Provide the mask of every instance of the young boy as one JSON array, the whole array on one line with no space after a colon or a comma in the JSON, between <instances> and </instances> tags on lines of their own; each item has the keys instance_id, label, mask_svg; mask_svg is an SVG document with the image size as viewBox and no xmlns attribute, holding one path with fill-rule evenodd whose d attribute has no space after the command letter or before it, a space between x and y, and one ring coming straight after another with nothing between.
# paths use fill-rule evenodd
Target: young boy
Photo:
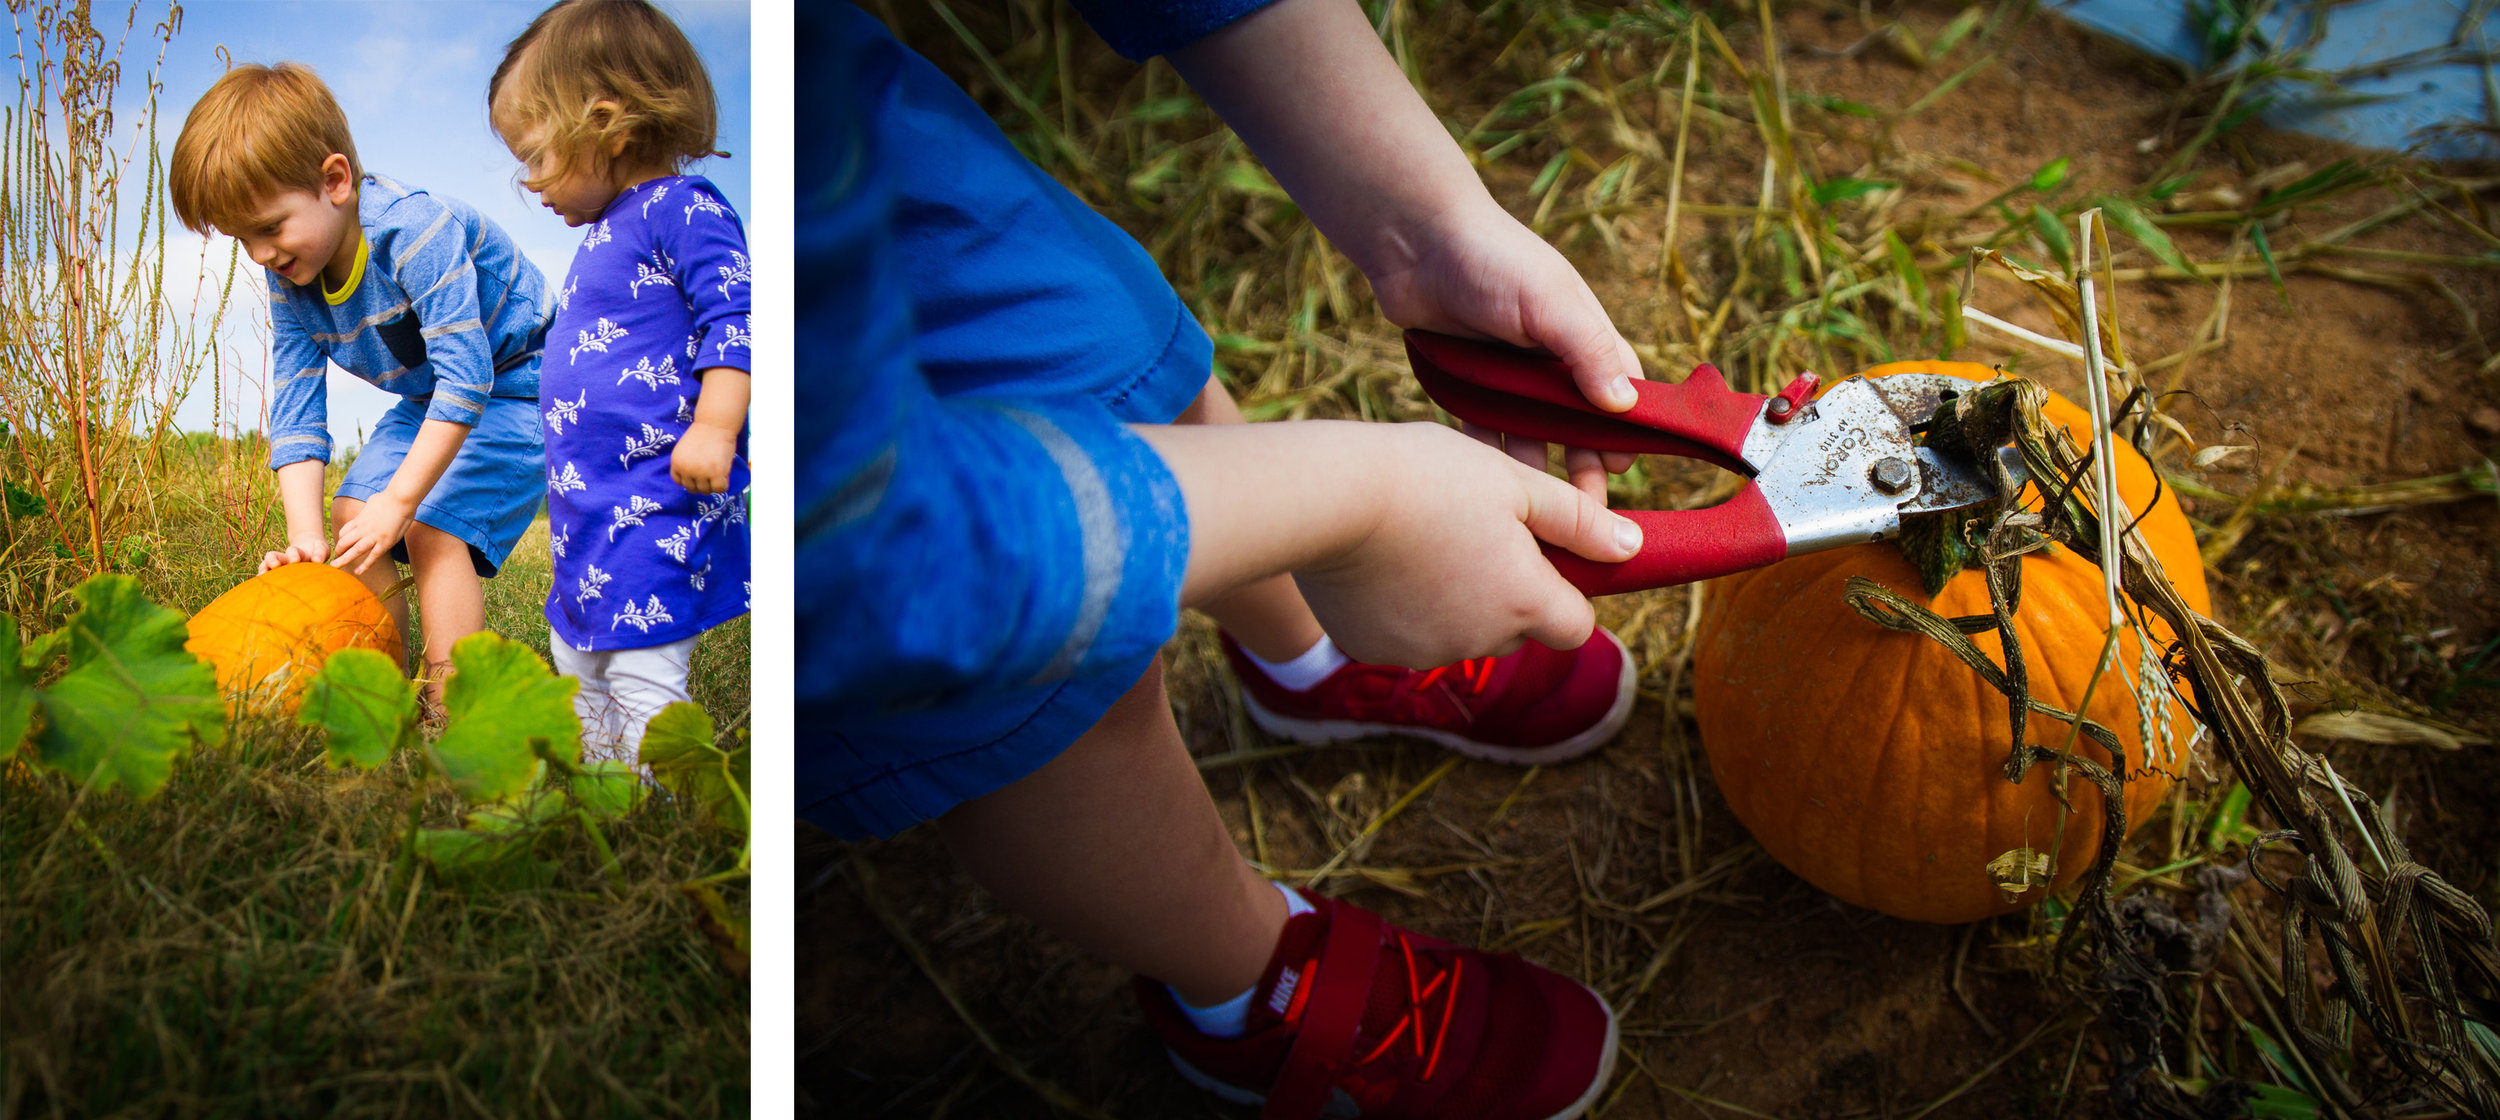
<instances>
[{"instance_id":1,"label":"young boy","mask_svg":"<svg viewBox=\"0 0 2500 1120\"><path fill-rule=\"evenodd\" d=\"M1435 425L1177 423L1239 419L1206 370L1210 346L1141 249L1022 159L970 101L855 8L803 12L801 53L830 67L800 115L799 805L844 837L893 833L928 818L971 874L1009 907L1141 976L1137 995L1184 1076L1232 1101L1267 1101L1267 1115L1468 1116L1532 1120L1578 1115L1603 1088L1614 1056L1613 1015L1593 993L1542 968L1410 934L1354 907L1262 882L1233 848L1171 719L1154 659L1183 606L1215 614L1252 710L1272 732L1309 740L1380 731L1419 734L1485 757L1549 762L1601 746L1629 708L1629 659L1535 548L1539 537L1609 562L1638 550L1638 529L1603 509L1599 457L1570 453L1580 491L1542 473L1543 447L1515 447L1516 463ZM1180 14L1085 11L1124 55L1167 54L1370 279L1392 321L1554 349L1594 400L1628 408L1637 364L1571 266L1496 206L1348 0L1288 0ZM1404 670L1508 649L1516 652L1450 669Z\"/></svg>"},{"instance_id":2,"label":"young boy","mask_svg":"<svg viewBox=\"0 0 2500 1120\"><path fill-rule=\"evenodd\" d=\"M288 563L325 561L351 570L379 595L396 583L396 561L410 565L424 619L423 695L437 711L452 644L483 627L483 578L493 577L530 523L545 490L537 401L538 360L547 321L544 281L505 232L466 205L363 172L343 113L324 84L306 66L284 63L233 67L192 107L173 151L168 181L176 214L189 229L231 235L266 272L272 340L268 434L287 524L288 547L265 554L262 570ZM403 399L373 429L331 501L330 542L319 510L332 441L326 424L326 369L331 363ZM392 597L387 606L404 634L409 623L404 598Z\"/></svg>"}]
</instances>

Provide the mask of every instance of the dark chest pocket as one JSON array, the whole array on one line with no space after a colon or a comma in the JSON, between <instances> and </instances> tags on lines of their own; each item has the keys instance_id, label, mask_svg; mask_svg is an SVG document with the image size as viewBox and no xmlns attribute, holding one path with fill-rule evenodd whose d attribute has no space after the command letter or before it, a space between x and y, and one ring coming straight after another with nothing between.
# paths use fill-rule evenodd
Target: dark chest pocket
<instances>
[{"instance_id":1,"label":"dark chest pocket","mask_svg":"<svg viewBox=\"0 0 2500 1120\"><path fill-rule=\"evenodd\" d=\"M412 369L426 362L427 351L421 331L421 323L412 308L394 319L379 326L377 330L393 357L402 367Z\"/></svg>"}]
</instances>

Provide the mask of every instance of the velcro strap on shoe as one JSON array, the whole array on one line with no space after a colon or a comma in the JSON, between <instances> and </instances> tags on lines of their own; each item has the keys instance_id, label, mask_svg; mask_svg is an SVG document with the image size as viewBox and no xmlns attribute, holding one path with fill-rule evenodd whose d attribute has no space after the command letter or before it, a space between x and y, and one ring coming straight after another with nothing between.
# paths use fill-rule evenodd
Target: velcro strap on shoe
<instances>
[{"instance_id":1,"label":"velcro strap on shoe","mask_svg":"<svg viewBox=\"0 0 2500 1120\"><path fill-rule=\"evenodd\" d=\"M1332 900L1321 900L1331 911L1329 929L1320 955L1316 975L1305 979L1311 990L1296 1036L1267 1096L1262 1114L1264 1120L1311 1120L1321 1115L1340 1076L1352 1062L1354 1047L1380 957L1385 923L1372 912Z\"/></svg>"}]
</instances>

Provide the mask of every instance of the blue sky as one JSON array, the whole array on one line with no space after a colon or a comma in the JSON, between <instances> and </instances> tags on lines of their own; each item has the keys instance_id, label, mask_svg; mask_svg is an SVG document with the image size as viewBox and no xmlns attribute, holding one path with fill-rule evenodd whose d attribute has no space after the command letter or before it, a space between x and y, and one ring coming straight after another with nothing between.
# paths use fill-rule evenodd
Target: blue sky
<instances>
[{"instance_id":1,"label":"blue sky","mask_svg":"<svg viewBox=\"0 0 2500 1120\"><path fill-rule=\"evenodd\" d=\"M430 2L230 0L193 0L185 5L183 28L167 48L159 106L162 149L167 152L191 105L223 71L219 46L236 62L300 61L314 68L337 95L354 131L361 162L369 170L470 203L507 230L556 288L582 234L568 229L516 183L516 164L487 126L483 96L505 46L546 4L545 0L434 0ZM751 212L750 18L745 0L656 0L690 37L709 69L721 107L720 145L732 158L707 160L691 169L712 179L742 216ZM266 304L258 286L263 273L246 262L239 283L222 342L228 403L221 428L260 426L260 380L267 361ZM334 368L330 377L330 423L340 446L352 445L396 399ZM168 289L187 293L192 270L204 269L222 280L230 241L180 233L167 244ZM177 411L177 424L193 431L212 427L211 388L203 381ZM126 69L136 72L154 43L134 43ZM162 19L162 10L142 8L142 20ZM135 215L137 199L124 200L125 215ZM125 79L125 99L138 83Z\"/></svg>"}]
</instances>

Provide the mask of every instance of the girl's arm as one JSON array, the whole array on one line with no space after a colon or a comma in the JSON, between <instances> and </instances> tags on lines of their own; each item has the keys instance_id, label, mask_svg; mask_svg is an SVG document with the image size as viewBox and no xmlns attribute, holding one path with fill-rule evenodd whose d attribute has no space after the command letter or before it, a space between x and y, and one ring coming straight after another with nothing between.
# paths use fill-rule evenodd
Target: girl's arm
<instances>
[{"instance_id":1,"label":"girl's arm","mask_svg":"<svg viewBox=\"0 0 2500 1120\"><path fill-rule=\"evenodd\" d=\"M747 370L734 367L715 367L697 372L700 382L693 421L674 449L670 465L672 478L687 490L700 494L719 494L728 489L739 434L747 415L752 381Z\"/></svg>"},{"instance_id":2,"label":"girl's arm","mask_svg":"<svg viewBox=\"0 0 2500 1120\"><path fill-rule=\"evenodd\" d=\"M332 564L362 574L376 558L385 559L407 530L420 504L454 459L470 431L470 426L445 420L429 419L423 422L406 455L386 488L368 500L356 517L340 528Z\"/></svg>"},{"instance_id":3,"label":"girl's arm","mask_svg":"<svg viewBox=\"0 0 2500 1120\"><path fill-rule=\"evenodd\" d=\"M659 231L698 332L695 350L699 382L694 418L673 449L670 465L672 479L695 494L717 494L730 490L738 436L744 425L750 399L749 344L752 326L749 282L751 271L742 225L722 200L699 185L691 185L680 223L661 222Z\"/></svg>"}]
</instances>

